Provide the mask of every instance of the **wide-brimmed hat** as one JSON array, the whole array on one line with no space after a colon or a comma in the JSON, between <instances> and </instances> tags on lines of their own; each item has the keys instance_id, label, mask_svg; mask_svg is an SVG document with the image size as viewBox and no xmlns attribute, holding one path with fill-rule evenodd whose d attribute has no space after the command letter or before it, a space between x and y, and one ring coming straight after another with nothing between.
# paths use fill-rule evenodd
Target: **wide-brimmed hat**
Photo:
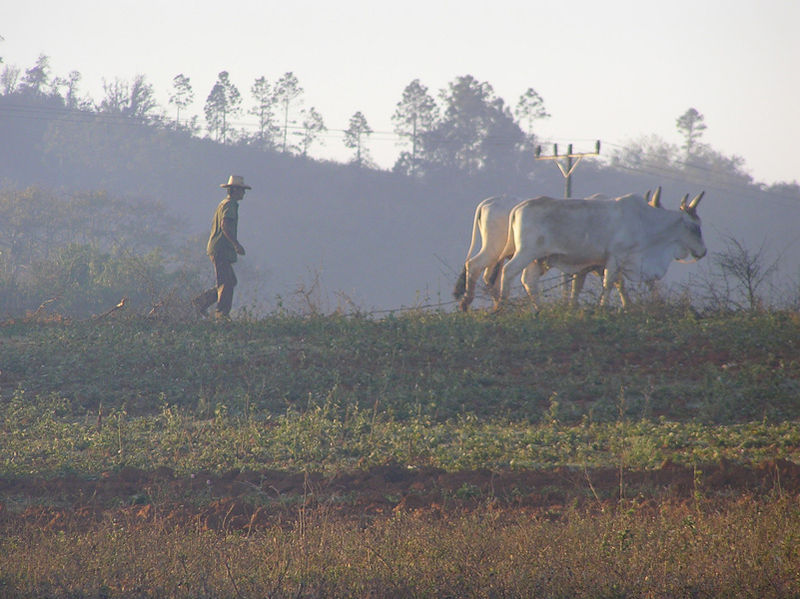
<instances>
[{"instance_id":1,"label":"wide-brimmed hat","mask_svg":"<svg viewBox=\"0 0 800 599\"><path fill-rule=\"evenodd\" d=\"M253 189L249 186L244 184L244 180L243 176L237 175L230 175L228 182L225 184L221 184L220 187L225 188L235 187L239 187L245 189Z\"/></svg>"}]
</instances>

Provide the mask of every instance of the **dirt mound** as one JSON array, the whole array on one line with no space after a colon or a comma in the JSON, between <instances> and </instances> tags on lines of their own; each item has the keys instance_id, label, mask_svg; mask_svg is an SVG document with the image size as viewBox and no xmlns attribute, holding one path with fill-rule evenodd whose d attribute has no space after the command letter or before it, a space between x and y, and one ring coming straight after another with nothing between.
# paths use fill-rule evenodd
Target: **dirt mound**
<instances>
[{"instance_id":1,"label":"dirt mound","mask_svg":"<svg viewBox=\"0 0 800 599\"><path fill-rule=\"evenodd\" d=\"M482 470L450 472L434 468L407 468L396 463L329 476L275 471L212 473L201 472L188 476L177 476L167 468L150 471L127 468L91 479L72 475L51 478L29 477L0 479L0 529L31 523L50 530L87 526L108 518L126 522L157 522L166 526L190 525L217 530L244 530L282 523L290 525L314 511L347 518L366 519L389 515L397 511L441 515L490 506L497 509L522 509L541 514L556 514L566 506L595 508L618 502L621 497L645 502L684 501L700 496L709 499L738 495L800 494L800 465L785 460L748 465L723 462L696 469L668 462L656 470L640 471L609 469L558 468L543 470Z\"/></svg>"}]
</instances>

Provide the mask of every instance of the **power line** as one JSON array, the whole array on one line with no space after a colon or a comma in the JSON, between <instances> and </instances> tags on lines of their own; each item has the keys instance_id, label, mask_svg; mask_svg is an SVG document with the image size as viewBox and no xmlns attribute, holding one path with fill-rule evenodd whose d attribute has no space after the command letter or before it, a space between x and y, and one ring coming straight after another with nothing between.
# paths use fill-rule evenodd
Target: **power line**
<instances>
[{"instance_id":1,"label":"power line","mask_svg":"<svg viewBox=\"0 0 800 599\"><path fill-rule=\"evenodd\" d=\"M132 116L119 113L99 112L75 108L44 106L3 102L0 106L0 117L18 118L34 121L53 121L76 123L93 123L118 126L140 127L174 122L164 115L152 116ZM644 161L636 165L610 164L611 167L644 175L684 182L692 175L691 171L703 173L713 178L718 172L711 167L680 161L672 163L684 167L684 171L677 171L669 165ZM756 183L750 184L753 189L747 188L746 184L736 185L726 181L702 180L698 184L709 184L713 187L741 197L751 197L756 194L766 199L798 205L798 197L784 194L759 187ZM557 155L557 144L553 156L538 156L537 159L551 160L568 159L570 154L579 161L567 164L567 169L562 171L569 184L568 172L574 170L582 157L599 155L599 144L595 152L574 154L570 143L567 154ZM371 142L392 141L398 143L409 137L389 131L378 130L368 134ZM519 143L519 139L508 137L494 137L483 141L483 146L498 147L511 147ZM251 131L259 131L256 121L230 121L229 127L245 128ZM339 139L348 130L327 127L321 137L328 139ZM455 145L465 140L431 136L429 140L440 145ZM305 130L302 126L290 123L286 128L296 133ZM622 150L626 147L616 142L602 141L602 143ZM202 127L207 133L211 131L206 127ZM597 145L601 140L594 140Z\"/></svg>"}]
</instances>

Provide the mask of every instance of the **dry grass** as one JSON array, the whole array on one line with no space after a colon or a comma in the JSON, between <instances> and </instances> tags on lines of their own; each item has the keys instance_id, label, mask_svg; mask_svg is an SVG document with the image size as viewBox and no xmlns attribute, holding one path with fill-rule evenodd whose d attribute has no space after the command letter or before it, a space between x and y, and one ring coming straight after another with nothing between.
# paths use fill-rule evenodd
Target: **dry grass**
<instances>
[{"instance_id":1,"label":"dry grass","mask_svg":"<svg viewBox=\"0 0 800 599\"><path fill-rule=\"evenodd\" d=\"M390 598L491 597L523 598L674 597L796 597L800 592L800 503L797 498L777 497L767 501L744 497L713 505L682 504L648 505L622 504L613 509L591 512L568 509L538 515L486 508L465 514L397 513L369 523L334 518L323 508L304 514L290 526L276 526L246 534L171 527L162 522L100 522L90 530L44 532L41 528L17 530L0 543L0 593L9 599L26 598L162 597L179 598L350 597Z\"/></svg>"}]
</instances>

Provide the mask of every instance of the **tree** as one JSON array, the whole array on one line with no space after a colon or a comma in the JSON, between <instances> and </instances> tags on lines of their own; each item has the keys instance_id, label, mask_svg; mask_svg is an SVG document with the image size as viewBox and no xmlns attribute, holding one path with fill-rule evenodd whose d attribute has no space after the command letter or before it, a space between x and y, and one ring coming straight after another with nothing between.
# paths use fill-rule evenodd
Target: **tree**
<instances>
[{"instance_id":1,"label":"tree","mask_svg":"<svg viewBox=\"0 0 800 599\"><path fill-rule=\"evenodd\" d=\"M88 192L71 195L34 187L21 190L0 186L0 306L9 313L22 313L57 295L59 308L80 316L89 315L85 310L104 309L127 293L133 301L150 305L153 297L164 293L169 283L164 266L179 264L175 230L177 221L159 203L116 199L105 192Z\"/></svg>"},{"instance_id":2,"label":"tree","mask_svg":"<svg viewBox=\"0 0 800 599\"><path fill-rule=\"evenodd\" d=\"M125 110L125 106L127 102L128 94L127 84L119 79L109 82L103 79L102 83L105 96L98 107L99 112L120 114Z\"/></svg>"},{"instance_id":3,"label":"tree","mask_svg":"<svg viewBox=\"0 0 800 599\"><path fill-rule=\"evenodd\" d=\"M401 137L406 137L411 141L410 166L412 173L418 158L418 152L421 136L431 131L436 125L439 115L438 108L433 97L429 95L427 87L421 84L418 78L407 85L392 117L395 127L394 131Z\"/></svg>"},{"instance_id":4,"label":"tree","mask_svg":"<svg viewBox=\"0 0 800 599\"><path fill-rule=\"evenodd\" d=\"M64 98L67 109L76 109L80 108L82 103L78 97L78 85L82 77L82 75L76 70L74 70L69 73L68 77L63 81L66 88L66 93Z\"/></svg>"},{"instance_id":5,"label":"tree","mask_svg":"<svg viewBox=\"0 0 800 599\"><path fill-rule=\"evenodd\" d=\"M319 138L320 134L327 130L322 117L318 111L313 106L310 109L302 111L303 118L302 125L302 130L298 133L301 137L301 147L303 156L307 156L310 146Z\"/></svg>"},{"instance_id":6,"label":"tree","mask_svg":"<svg viewBox=\"0 0 800 599\"><path fill-rule=\"evenodd\" d=\"M0 76L0 92L4 95L10 95L17 89L20 73L21 71L19 67L12 65L5 65Z\"/></svg>"},{"instance_id":7,"label":"tree","mask_svg":"<svg viewBox=\"0 0 800 599\"><path fill-rule=\"evenodd\" d=\"M543 100L539 94L532 88L528 88L525 93L521 95L516 106L514 114L519 121L525 123L528 135L532 135L533 131L533 124L535 120L549 118L551 115L545 110Z\"/></svg>"},{"instance_id":8,"label":"tree","mask_svg":"<svg viewBox=\"0 0 800 599\"><path fill-rule=\"evenodd\" d=\"M168 101L171 104L176 106L176 128L180 128L180 110L186 108L194 102L194 93L190 82L190 78L178 73L173 79L173 90Z\"/></svg>"},{"instance_id":9,"label":"tree","mask_svg":"<svg viewBox=\"0 0 800 599\"><path fill-rule=\"evenodd\" d=\"M36 64L31 68L26 70L20 84L20 91L37 95L43 95L46 88L50 80L50 74L49 57L43 54L38 57Z\"/></svg>"},{"instance_id":10,"label":"tree","mask_svg":"<svg viewBox=\"0 0 800 599\"><path fill-rule=\"evenodd\" d=\"M210 134L215 132L217 141L226 142L228 131L228 118L239 113L241 109L241 96L237 88L229 79L228 71L221 71L216 82L207 98L205 108L205 114Z\"/></svg>"},{"instance_id":11,"label":"tree","mask_svg":"<svg viewBox=\"0 0 800 599\"><path fill-rule=\"evenodd\" d=\"M344 143L346 147L357 150L354 159L354 163L360 167L365 163L369 163L370 159L367 149L363 145L363 138L368 137L373 131L369 126L366 119L362 113L358 111L350 118L348 129L344 132L345 136Z\"/></svg>"},{"instance_id":12,"label":"tree","mask_svg":"<svg viewBox=\"0 0 800 599\"><path fill-rule=\"evenodd\" d=\"M694 108L690 108L676 120L676 125L679 131L684 137L684 145L682 147L685 151L687 161L693 157L696 152L696 147L704 131L707 127L704 122L704 117Z\"/></svg>"},{"instance_id":13,"label":"tree","mask_svg":"<svg viewBox=\"0 0 800 599\"><path fill-rule=\"evenodd\" d=\"M705 144L698 144L693 151L691 163L681 159L681 148L673 144L669 144L656 134L641 137L612 152L610 162L612 166L649 172L660 176L670 173L681 180L695 182L703 186L711 184L741 185L746 186L752 184L752 177L744 171L744 159L737 156L725 156Z\"/></svg>"},{"instance_id":14,"label":"tree","mask_svg":"<svg viewBox=\"0 0 800 599\"><path fill-rule=\"evenodd\" d=\"M0 73L0 94L7 95L13 92L16 86L19 77L20 69L14 66L6 65ZM0 36L0 42L4 41L4 37ZM2 57L0 57L0 64L4 63Z\"/></svg>"},{"instance_id":15,"label":"tree","mask_svg":"<svg viewBox=\"0 0 800 599\"><path fill-rule=\"evenodd\" d=\"M281 108L283 115L283 131L282 150L285 154L287 150L287 145L290 107L294 101L302 95L303 91L296 76L291 72L287 72L276 82L273 94L273 99Z\"/></svg>"},{"instance_id":16,"label":"tree","mask_svg":"<svg viewBox=\"0 0 800 599\"><path fill-rule=\"evenodd\" d=\"M525 141L525 135L514 120L503 99L495 96L493 88L487 82L478 82L474 77L467 75L456 79L447 89L439 92L445 108L444 114L434 130L423 137L423 151L425 160L441 168L456 169L471 175L483 170L498 168L504 169L516 165L521 155L520 151Z\"/></svg>"},{"instance_id":17,"label":"tree","mask_svg":"<svg viewBox=\"0 0 800 599\"><path fill-rule=\"evenodd\" d=\"M689 180L695 180L699 183L706 185L713 183L732 185L741 185L746 186L753 183L753 178L745 170L745 161L742 157L734 155L727 156L705 144L698 144L693 151L691 162L683 165L683 176Z\"/></svg>"},{"instance_id":18,"label":"tree","mask_svg":"<svg viewBox=\"0 0 800 599\"><path fill-rule=\"evenodd\" d=\"M270 149L274 147L274 137L276 130L274 123L274 100L272 94L272 88L266 78L262 76L256 79L250 91L257 104L248 112L258 118L258 131L257 136L258 146L264 149Z\"/></svg>"},{"instance_id":19,"label":"tree","mask_svg":"<svg viewBox=\"0 0 800 599\"><path fill-rule=\"evenodd\" d=\"M109 82L103 80L103 87L106 94L99 107L100 112L119 115L130 118L145 121L150 118L150 113L157 105L152 85L147 83L144 75L137 75L130 84L119 79Z\"/></svg>"},{"instance_id":20,"label":"tree","mask_svg":"<svg viewBox=\"0 0 800 599\"><path fill-rule=\"evenodd\" d=\"M127 107L127 116L144 120L148 118L151 111L157 107L157 103L152 85L147 83L144 75L136 75L133 80L130 87L129 99Z\"/></svg>"},{"instance_id":21,"label":"tree","mask_svg":"<svg viewBox=\"0 0 800 599\"><path fill-rule=\"evenodd\" d=\"M91 110L93 107L91 100L87 99L82 99L78 97L78 85L82 77L81 73L73 69L66 78L58 77L53 78L50 84L51 88L51 96L62 99L66 108L72 110ZM61 88L66 88L63 97L61 95Z\"/></svg>"},{"instance_id":22,"label":"tree","mask_svg":"<svg viewBox=\"0 0 800 599\"><path fill-rule=\"evenodd\" d=\"M800 184L797 180L790 182L786 181L773 183L766 190L770 193L779 194L788 197L792 197L793 200L800 202Z\"/></svg>"},{"instance_id":23,"label":"tree","mask_svg":"<svg viewBox=\"0 0 800 599\"><path fill-rule=\"evenodd\" d=\"M610 165L624 168L640 170L676 170L675 161L679 152L678 147L668 143L658 135L641 136L636 140L628 142L625 146L612 152L610 159Z\"/></svg>"}]
</instances>

